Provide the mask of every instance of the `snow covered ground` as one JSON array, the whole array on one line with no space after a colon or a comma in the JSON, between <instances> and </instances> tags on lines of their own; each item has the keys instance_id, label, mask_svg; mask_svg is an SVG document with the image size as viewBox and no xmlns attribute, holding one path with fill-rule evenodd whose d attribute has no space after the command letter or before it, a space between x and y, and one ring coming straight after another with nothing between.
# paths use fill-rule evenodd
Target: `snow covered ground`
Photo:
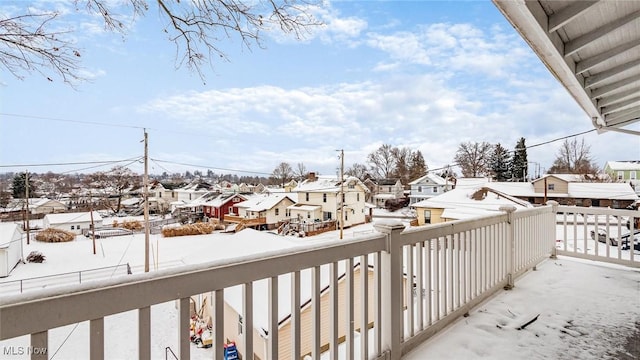
<instances>
[{"instance_id":1,"label":"snow covered ground","mask_svg":"<svg viewBox=\"0 0 640 360\"><path fill-rule=\"evenodd\" d=\"M629 337L640 325L640 270L562 257L557 260L548 260L518 280L513 290L502 292L474 310L451 327L414 350L404 359L549 359L586 359L621 358ZM151 268L161 268L226 258L336 239L337 231L306 238L283 237L269 233L246 230L235 235L221 234L167 238L156 235L151 236L153 255ZM25 264L18 266L4 282L51 274L72 272L129 263L134 273L141 271L144 260L144 235L138 234L97 240L97 254L93 254L91 239L79 237L74 242L53 244L34 241L24 247L24 255L34 250L40 251L48 258L44 264ZM136 312L128 312L105 318L105 355L107 359L125 359L135 357L137 352ZM49 338L49 359L88 359L88 321L51 330ZM152 359L165 358L167 346L176 351L178 342L175 326L177 322L177 312L174 302L152 306ZM29 337L0 341L0 358L25 359L26 355L7 355L7 351L28 345ZM360 235L374 232L372 223L344 230L344 237L347 241ZM212 359L211 349L199 349L194 346L191 352L193 359ZM104 277L127 276L119 267L114 273L104 272ZM521 331L514 328L537 315L537 319ZM52 286L47 281L38 286Z\"/></svg>"}]
</instances>

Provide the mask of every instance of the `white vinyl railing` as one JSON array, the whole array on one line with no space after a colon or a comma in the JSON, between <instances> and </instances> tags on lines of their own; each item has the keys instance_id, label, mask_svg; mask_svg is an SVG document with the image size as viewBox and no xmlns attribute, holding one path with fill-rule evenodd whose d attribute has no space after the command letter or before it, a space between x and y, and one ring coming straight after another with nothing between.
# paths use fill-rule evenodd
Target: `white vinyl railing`
<instances>
[{"instance_id":1,"label":"white vinyl railing","mask_svg":"<svg viewBox=\"0 0 640 360\"><path fill-rule=\"evenodd\" d=\"M518 211L506 206L500 214L480 218L406 229L401 223L389 220L375 223L377 232L361 237L251 256L163 270L152 273L130 275L126 279L108 280L0 298L0 341L29 334L32 349L48 349L50 330L61 326L89 321L89 359L105 359L105 317L133 310L137 311L137 323L129 324L137 330L137 354L127 354L129 358L149 359L159 351L164 355L165 343L160 350L151 347L151 307L174 300L177 304L177 318L174 325L177 347L171 347L180 359L190 359L190 297L202 294L211 293L213 328L213 359L223 359L223 345L232 336L224 331L227 295L241 287L241 313L244 338L238 349L241 354L254 354L261 359L299 359L307 355L319 360L321 352L328 351L331 359L398 359L499 290L513 288L515 279L550 255L561 254L638 264L635 256L607 247L604 255L599 249L584 250L590 248L588 239L583 239L594 215L594 224L601 224L600 216L636 216L637 212L562 207L555 204ZM256 304L267 304L268 320L260 336L252 336L262 314L255 314ZM620 221L606 220L605 228L621 228ZM47 359L47 353L32 351L31 359ZM288 316L281 318L283 302ZM578 213L586 219L581 226ZM260 291L265 283L267 291Z\"/></svg>"},{"instance_id":2,"label":"white vinyl railing","mask_svg":"<svg viewBox=\"0 0 640 360\"><path fill-rule=\"evenodd\" d=\"M593 260L614 263L634 267L640 267L640 248L638 244L640 237L640 231L637 227L637 220L640 216L640 210L622 210L592 207L560 206L555 206L557 226L556 236L557 254Z\"/></svg>"}]
</instances>

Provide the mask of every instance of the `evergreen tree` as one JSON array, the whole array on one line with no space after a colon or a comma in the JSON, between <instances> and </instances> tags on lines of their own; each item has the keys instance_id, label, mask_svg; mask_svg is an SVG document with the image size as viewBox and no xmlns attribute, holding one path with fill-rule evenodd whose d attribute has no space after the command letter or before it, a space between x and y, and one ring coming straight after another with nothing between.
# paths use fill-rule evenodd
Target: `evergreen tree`
<instances>
[{"instance_id":1,"label":"evergreen tree","mask_svg":"<svg viewBox=\"0 0 640 360\"><path fill-rule=\"evenodd\" d=\"M489 166L493 176L494 180L499 181L504 181L508 180L511 176L509 170L509 164L511 160L509 153L499 142L494 148L490 160L490 164Z\"/></svg>"},{"instance_id":2,"label":"evergreen tree","mask_svg":"<svg viewBox=\"0 0 640 360\"><path fill-rule=\"evenodd\" d=\"M13 180L12 191L12 196L16 199L21 198L25 198L26 192L26 185L25 187L26 182L27 174L24 172L15 175ZM30 197L32 197L36 190L36 188L31 177L29 177L29 189Z\"/></svg>"},{"instance_id":3,"label":"evergreen tree","mask_svg":"<svg viewBox=\"0 0 640 360\"><path fill-rule=\"evenodd\" d=\"M520 138L517 143L515 147L514 153L512 159L510 168L513 181L522 182L527 181L527 171L528 165L526 147L525 142L525 138Z\"/></svg>"},{"instance_id":4,"label":"evergreen tree","mask_svg":"<svg viewBox=\"0 0 640 360\"><path fill-rule=\"evenodd\" d=\"M421 152L418 150L411 154L410 166L409 173L409 182L417 179L423 176L427 173L428 168L423 156Z\"/></svg>"}]
</instances>

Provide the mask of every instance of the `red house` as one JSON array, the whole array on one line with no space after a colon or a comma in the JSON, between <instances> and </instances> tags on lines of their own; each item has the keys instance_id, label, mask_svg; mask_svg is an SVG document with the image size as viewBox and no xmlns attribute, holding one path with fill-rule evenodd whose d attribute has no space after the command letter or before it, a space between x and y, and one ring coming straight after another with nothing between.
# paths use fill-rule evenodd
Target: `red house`
<instances>
[{"instance_id":1,"label":"red house","mask_svg":"<svg viewBox=\"0 0 640 360\"><path fill-rule=\"evenodd\" d=\"M221 194L214 198L202 204L204 216L222 221L224 221L225 214L238 215L238 210L235 206L236 204L248 199L247 197L236 193L230 194Z\"/></svg>"}]
</instances>

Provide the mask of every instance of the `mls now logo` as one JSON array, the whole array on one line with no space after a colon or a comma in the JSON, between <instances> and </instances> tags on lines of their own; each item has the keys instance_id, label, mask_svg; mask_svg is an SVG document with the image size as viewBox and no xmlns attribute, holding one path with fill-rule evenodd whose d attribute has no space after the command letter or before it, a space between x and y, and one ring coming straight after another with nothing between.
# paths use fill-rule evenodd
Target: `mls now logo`
<instances>
[{"instance_id":1,"label":"mls now logo","mask_svg":"<svg viewBox=\"0 0 640 360\"><path fill-rule=\"evenodd\" d=\"M22 346L4 346L3 349L3 355L8 356L34 355L47 355L47 348L30 347Z\"/></svg>"}]
</instances>

